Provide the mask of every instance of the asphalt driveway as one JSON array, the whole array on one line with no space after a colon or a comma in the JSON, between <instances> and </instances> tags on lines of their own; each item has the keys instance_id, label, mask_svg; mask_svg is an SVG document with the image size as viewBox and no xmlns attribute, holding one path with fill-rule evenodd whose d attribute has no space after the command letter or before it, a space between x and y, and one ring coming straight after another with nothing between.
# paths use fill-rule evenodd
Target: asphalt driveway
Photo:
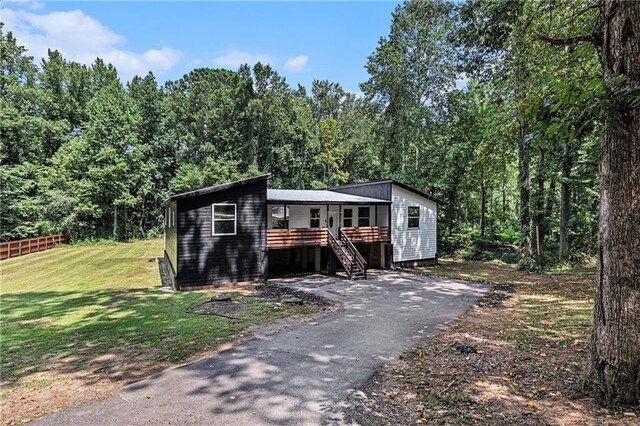
<instances>
[{"instance_id":1,"label":"asphalt driveway","mask_svg":"<svg viewBox=\"0 0 640 426\"><path fill-rule=\"evenodd\" d=\"M297 325L271 335L260 337L211 357L129 385L110 398L62 411L39 420L37 424L64 425L88 425L207 424L211 425L314 424L344 423L348 397L362 387L378 367L444 326L448 322L464 313L490 288L486 285L396 272L372 272L369 280L353 282L334 277L316 276L282 280L277 283L305 290L343 303L345 308L311 323Z\"/></svg>"}]
</instances>

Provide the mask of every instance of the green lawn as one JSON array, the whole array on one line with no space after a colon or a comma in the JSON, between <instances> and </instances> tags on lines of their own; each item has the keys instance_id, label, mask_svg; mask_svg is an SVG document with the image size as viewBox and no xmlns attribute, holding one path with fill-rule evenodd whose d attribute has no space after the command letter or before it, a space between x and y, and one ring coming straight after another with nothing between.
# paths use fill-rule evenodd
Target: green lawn
<instances>
[{"instance_id":1,"label":"green lawn","mask_svg":"<svg viewBox=\"0 0 640 426\"><path fill-rule=\"evenodd\" d=\"M127 365L131 359L143 360L145 366L162 362L177 362L231 339L249 325L278 317L307 312L310 308L298 307L278 310L254 296L232 295L246 303L237 321L215 316L203 316L186 313L187 308L210 298L210 292L165 292L160 289L158 263L148 261L162 254L162 241L154 240L122 244L59 247L52 250L0 262L1 287L0 320L2 335L0 346L2 357L2 382L4 386L19 386L32 381L31 374L45 371L53 378L84 371L99 374L103 369L113 375L117 369L119 378L140 372L140 363Z\"/></svg>"}]
</instances>

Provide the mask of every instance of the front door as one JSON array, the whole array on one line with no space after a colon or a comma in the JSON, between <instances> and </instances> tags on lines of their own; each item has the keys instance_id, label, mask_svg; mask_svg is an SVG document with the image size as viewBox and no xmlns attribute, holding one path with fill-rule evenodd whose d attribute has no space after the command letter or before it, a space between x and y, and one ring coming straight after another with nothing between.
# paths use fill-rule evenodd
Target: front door
<instances>
[{"instance_id":1,"label":"front door","mask_svg":"<svg viewBox=\"0 0 640 426\"><path fill-rule=\"evenodd\" d=\"M328 215L328 225L327 223L328 228L332 235L336 238L338 237L338 224L337 217L336 213L332 212L331 211Z\"/></svg>"}]
</instances>

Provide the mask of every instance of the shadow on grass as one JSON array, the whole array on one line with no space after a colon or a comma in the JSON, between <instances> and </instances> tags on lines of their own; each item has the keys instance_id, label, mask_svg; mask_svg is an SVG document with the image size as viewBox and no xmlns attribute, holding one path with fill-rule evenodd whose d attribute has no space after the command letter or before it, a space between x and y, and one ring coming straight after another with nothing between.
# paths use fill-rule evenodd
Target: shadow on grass
<instances>
[{"instance_id":1,"label":"shadow on grass","mask_svg":"<svg viewBox=\"0 0 640 426\"><path fill-rule=\"evenodd\" d=\"M3 295L0 310L0 322L3 332L0 348L2 352L2 383L10 385L24 377L37 372L45 371L60 374L83 373L89 381L107 377L113 380L133 381L145 375L142 367L165 361L176 362L231 338L234 334L259 318L268 318L268 310L253 298L247 298L249 309L236 321L210 316L206 317L187 313L187 308L206 299L206 293L169 293L156 290L118 290L114 291L78 292L28 292Z\"/></svg>"}]
</instances>

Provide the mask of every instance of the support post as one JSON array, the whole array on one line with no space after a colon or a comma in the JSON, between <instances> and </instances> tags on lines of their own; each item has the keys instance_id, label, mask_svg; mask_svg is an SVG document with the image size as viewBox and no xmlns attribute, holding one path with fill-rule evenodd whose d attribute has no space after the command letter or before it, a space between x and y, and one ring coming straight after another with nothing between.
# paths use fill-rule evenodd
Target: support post
<instances>
[{"instance_id":1,"label":"support post","mask_svg":"<svg viewBox=\"0 0 640 426\"><path fill-rule=\"evenodd\" d=\"M315 253L314 266L315 272L320 272L321 270L321 247L317 246L319 247L315 247Z\"/></svg>"},{"instance_id":2,"label":"support post","mask_svg":"<svg viewBox=\"0 0 640 426\"><path fill-rule=\"evenodd\" d=\"M326 208L326 215L325 224L328 231L329 232L330 232L329 227L329 206L327 203Z\"/></svg>"},{"instance_id":3,"label":"support post","mask_svg":"<svg viewBox=\"0 0 640 426\"><path fill-rule=\"evenodd\" d=\"M288 205L284 204L284 217L286 228L289 229L289 223L287 215L287 206Z\"/></svg>"}]
</instances>

